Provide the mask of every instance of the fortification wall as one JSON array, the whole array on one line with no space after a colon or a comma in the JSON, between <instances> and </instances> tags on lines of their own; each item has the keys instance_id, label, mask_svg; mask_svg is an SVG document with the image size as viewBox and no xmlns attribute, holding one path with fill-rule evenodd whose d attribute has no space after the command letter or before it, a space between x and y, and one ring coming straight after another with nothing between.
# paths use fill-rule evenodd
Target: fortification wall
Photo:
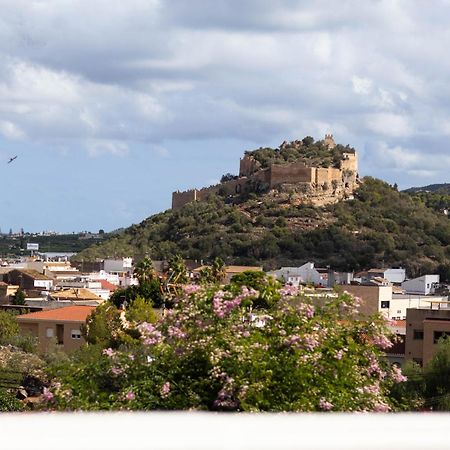
<instances>
[{"instance_id":1,"label":"fortification wall","mask_svg":"<svg viewBox=\"0 0 450 450\"><path fill-rule=\"evenodd\" d=\"M193 189L186 191L182 192L178 191L177 192L173 192L172 197L172 209L176 210L180 208L189 202L197 200L197 193L198 193L197 189Z\"/></svg>"},{"instance_id":2,"label":"fortification wall","mask_svg":"<svg viewBox=\"0 0 450 450\"><path fill-rule=\"evenodd\" d=\"M282 184L290 184L306 182L310 183L314 181L313 174L315 169L307 167L301 161L296 163L281 165L275 164L270 167L270 179L269 183L271 189L276 186Z\"/></svg>"},{"instance_id":3,"label":"fortification wall","mask_svg":"<svg viewBox=\"0 0 450 450\"><path fill-rule=\"evenodd\" d=\"M315 178L314 182L315 182L317 187L324 185L326 183L331 187L333 181L340 183L342 182L342 170L335 168L315 168Z\"/></svg>"},{"instance_id":4,"label":"fortification wall","mask_svg":"<svg viewBox=\"0 0 450 450\"><path fill-rule=\"evenodd\" d=\"M174 192L172 196L172 209L178 209L191 201L206 201L211 194L218 194L224 196L230 196L245 192L260 192L282 186L296 185L306 198L310 199L313 203L318 205L332 203L342 198L348 198L353 192L358 183L357 175L358 167L356 153L344 153L339 169L335 168L325 168L307 167L303 162L296 162L289 164L274 164L268 168L261 170L259 162L250 156L246 155L240 161L240 174L239 178L200 190L194 189L183 192ZM327 145L332 144L332 136L326 136L328 140Z\"/></svg>"}]
</instances>

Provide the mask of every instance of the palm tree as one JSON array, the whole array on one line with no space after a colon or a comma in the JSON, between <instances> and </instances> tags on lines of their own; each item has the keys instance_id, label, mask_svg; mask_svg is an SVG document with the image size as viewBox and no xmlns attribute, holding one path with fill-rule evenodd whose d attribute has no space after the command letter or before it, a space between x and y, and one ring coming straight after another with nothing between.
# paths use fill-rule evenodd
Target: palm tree
<instances>
[{"instance_id":1,"label":"palm tree","mask_svg":"<svg viewBox=\"0 0 450 450\"><path fill-rule=\"evenodd\" d=\"M216 282L220 282L224 280L226 276L226 269L224 261L219 257L216 257L213 262L211 266L211 274L213 278Z\"/></svg>"},{"instance_id":2,"label":"palm tree","mask_svg":"<svg viewBox=\"0 0 450 450\"><path fill-rule=\"evenodd\" d=\"M140 261L135 267L133 272L134 276L138 279L139 285L144 285L152 280L156 277L156 273L151 259L146 257Z\"/></svg>"},{"instance_id":3,"label":"palm tree","mask_svg":"<svg viewBox=\"0 0 450 450\"><path fill-rule=\"evenodd\" d=\"M186 284L188 280L187 268L183 259L180 255L175 255L169 260L168 277L168 282L174 284Z\"/></svg>"}]
</instances>

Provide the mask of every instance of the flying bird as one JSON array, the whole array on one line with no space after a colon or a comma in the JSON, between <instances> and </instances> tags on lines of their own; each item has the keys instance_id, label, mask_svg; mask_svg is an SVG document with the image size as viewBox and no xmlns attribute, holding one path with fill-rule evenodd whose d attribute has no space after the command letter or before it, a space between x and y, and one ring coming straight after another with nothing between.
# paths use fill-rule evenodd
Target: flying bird
<instances>
[{"instance_id":1,"label":"flying bird","mask_svg":"<svg viewBox=\"0 0 450 450\"><path fill-rule=\"evenodd\" d=\"M18 156L17 155L9 159L10 160L6 163L9 164L15 160Z\"/></svg>"}]
</instances>

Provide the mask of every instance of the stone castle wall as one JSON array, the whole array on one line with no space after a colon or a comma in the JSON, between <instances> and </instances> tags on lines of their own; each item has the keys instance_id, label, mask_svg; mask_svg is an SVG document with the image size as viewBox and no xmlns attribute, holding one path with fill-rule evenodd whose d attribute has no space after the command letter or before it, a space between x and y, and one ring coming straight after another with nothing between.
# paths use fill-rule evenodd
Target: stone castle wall
<instances>
[{"instance_id":1,"label":"stone castle wall","mask_svg":"<svg viewBox=\"0 0 450 450\"><path fill-rule=\"evenodd\" d=\"M231 196L245 192L260 192L268 189L281 188L285 186L301 185L304 191L309 193L304 195L317 205L321 205L335 202L352 194L358 183L357 166L357 155L353 153L344 153L340 168L326 168L308 167L302 162L296 162L288 164L275 164L265 169L260 169L260 164L250 156L246 155L240 161L240 176L236 179L198 190L194 189L182 192L174 192L172 196L172 209L176 210L188 203L194 201L205 201L212 194L218 194L224 196Z\"/></svg>"},{"instance_id":2,"label":"stone castle wall","mask_svg":"<svg viewBox=\"0 0 450 450\"><path fill-rule=\"evenodd\" d=\"M270 189L282 184L291 184L305 182L311 183L314 182L314 168L306 167L304 163L296 162L297 163L285 164L283 165L275 164L270 167Z\"/></svg>"}]
</instances>

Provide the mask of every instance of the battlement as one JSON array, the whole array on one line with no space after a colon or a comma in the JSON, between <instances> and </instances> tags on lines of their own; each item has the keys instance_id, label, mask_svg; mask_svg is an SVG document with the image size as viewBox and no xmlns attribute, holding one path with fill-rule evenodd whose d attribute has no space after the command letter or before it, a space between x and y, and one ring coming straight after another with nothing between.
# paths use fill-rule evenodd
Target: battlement
<instances>
[{"instance_id":1,"label":"battlement","mask_svg":"<svg viewBox=\"0 0 450 450\"><path fill-rule=\"evenodd\" d=\"M332 149L337 146L334 140L333 134L325 134L324 144L330 149Z\"/></svg>"},{"instance_id":2,"label":"battlement","mask_svg":"<svg viewBox=\"0 0 450 450\"><path fill-rule=\"evenodd\" d=\"M266 168L261 168L261 164L251 155L246 154L240 160L239 177L207 188L199 189L193 189L182 192L178 191L172 194L172 209L176 210L188 203L195 201L206 201L209 195L214 194L230 197L246 192L262 192L274 189L283 189L283 186L301 186L302 190L310 194L303 194L314 203L314 197L321 196L320 204L326 204L352 195L354 189L358 183L358 166L356 153L348 152L342 154L342 158L339 168L333 167L308 167L302 160L284 164L273 164ZM325 134L324 144L332 150L336 145L332 134ZM303 145L302 141L294 141L290 142L284 141L279 148L299 147Z\"/></svg>"}]
</instances>

